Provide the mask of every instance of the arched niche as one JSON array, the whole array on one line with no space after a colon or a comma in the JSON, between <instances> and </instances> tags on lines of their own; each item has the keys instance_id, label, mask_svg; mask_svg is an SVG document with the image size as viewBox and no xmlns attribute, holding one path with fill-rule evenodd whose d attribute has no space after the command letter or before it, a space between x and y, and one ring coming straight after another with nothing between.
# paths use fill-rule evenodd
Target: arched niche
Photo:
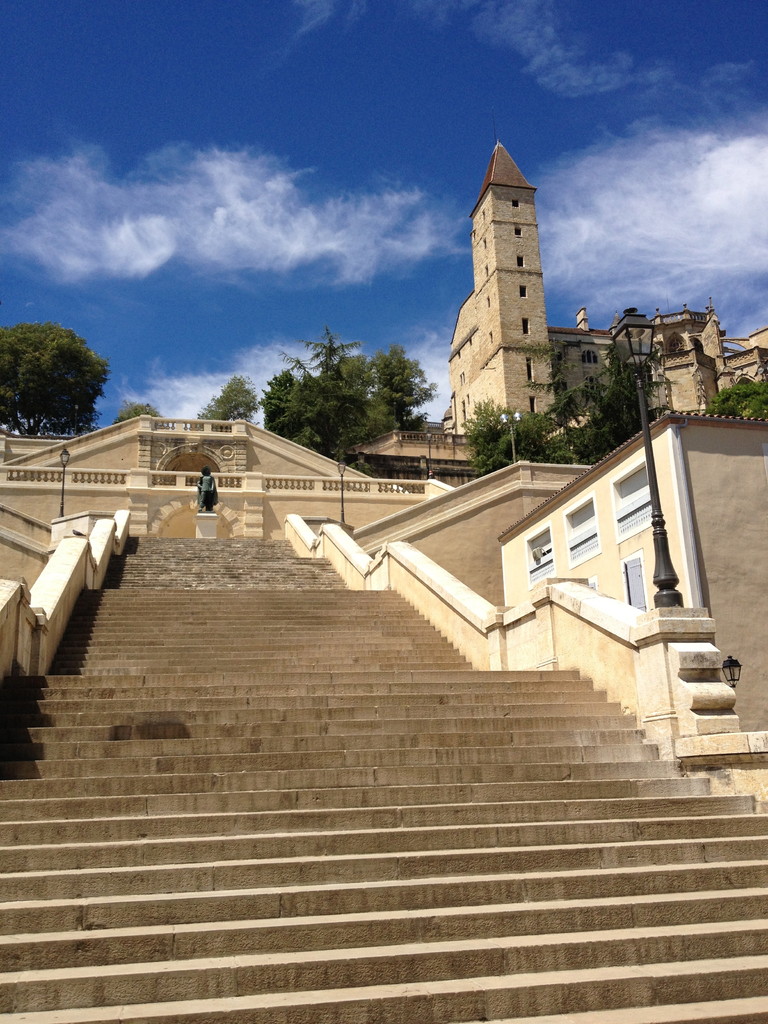
<instances>
[{"instance_id":1,"label":"arched niche","mask_svg":"<svg viewBox=\"0 0 768 1024\"><path fill-rule=\"evenodd\" d=\"M153 519L148 531L149 536L172 538L194 538L196 534L196 517L198 510L196 502L185 502L174 500L161 507ZM217 520L217 539L226 539L242 535L242 524L236 512L220 505L216 508Z\"/></svg>"},{"instance_id":2,"label":"arched niche","mask_svg":"<svg viewBox=\"0 0 768 1024\"><path fill-rule=\"evenodd\" d=\"M209 467L213 473L218 473L220 469L217 459L211 451L193 445L175 447L160 459L157 469L161 471L195 473L199 475L205 465Z\"/></svg>"}]
</instances>

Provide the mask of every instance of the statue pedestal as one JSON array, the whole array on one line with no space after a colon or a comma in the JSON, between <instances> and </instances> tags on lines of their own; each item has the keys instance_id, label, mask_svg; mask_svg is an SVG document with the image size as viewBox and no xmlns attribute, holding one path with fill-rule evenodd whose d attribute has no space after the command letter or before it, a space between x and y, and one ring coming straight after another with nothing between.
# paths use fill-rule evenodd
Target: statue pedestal
<instances>
[{"instance_id":1,"label":"statue pedestal","mask_svg":"<svg viewBox=\"0 0 768 1024\"><path fill-rule=\"evenodd\" d=\"M216 512L199 512L196 516L196 538L201 539L216 539L217 533L217 522L218 518Z\"/></svg>"}]
</instances>

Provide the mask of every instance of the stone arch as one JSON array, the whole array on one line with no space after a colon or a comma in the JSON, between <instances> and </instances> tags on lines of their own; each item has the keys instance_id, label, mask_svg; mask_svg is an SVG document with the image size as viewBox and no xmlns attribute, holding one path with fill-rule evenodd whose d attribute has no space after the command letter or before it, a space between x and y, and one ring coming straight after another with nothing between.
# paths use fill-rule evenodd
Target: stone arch
<instances>
[{"instance_id":1,"label":"stone arch","mask_svg":"<svg viewBox=\"0 0 768 1024\"><path fill-rule=\"evenodd\" d=\"M194 538L196 531L197 502L193 501L185 501L174 499L161 507L153 517L148 529L148 536ZM218 518L217 529L217 539L226 539L244 535L244 524L236 511L219 503L216 509Z\"/></svg>"},{"instance_id":2,"label":"stone arch","mask_svg":"<svg viewBox=\"0 0 768 1024\"><path fill-rule=\"evenodd\" d=\"M209 448L191 443L176 446L162 456L158 461L157 471L193 472L199 474L204 466L208 466L214 474L220 472L218 455Z\"/></svg>"},{"instance_id":3,"label":"stone arch","mask_svg":"<svg viewBox=\"0 0 768 1024\"><path fill-rule=\"evenodd\" d=\"M675 333L666 340L664 347L666 354L674 354L685 350L685 344L682 338L679 334Z\"/></svg>"}]
</instances>

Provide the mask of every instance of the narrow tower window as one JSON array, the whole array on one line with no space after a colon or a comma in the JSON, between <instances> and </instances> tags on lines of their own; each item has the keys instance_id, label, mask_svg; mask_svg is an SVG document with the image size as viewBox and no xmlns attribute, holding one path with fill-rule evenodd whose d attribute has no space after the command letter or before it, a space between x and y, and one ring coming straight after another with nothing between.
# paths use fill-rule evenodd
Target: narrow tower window
<instances>
[{"instance_id":1,"label":"narrow tower window","mask_svg":"<svg viewBox=\"0 0 768 1024\"><path fill-rule=\"evenodd\" d=\"M517 256L517 266L520 267L524 267L524 257L522 256Z\"/></svg>"},{"instance_id":2,"label":"narrow tower window","mask_svg":"<svg viewBox=\"0 0 768 1024\"><path fill-rule=\"evenodd\" d=\"M536 411L536 398L533 396L529 396L529 406L530 412L535 413Z\"/></svg>"},{"instance_id":3,"label":"narrow tower window","mask_svg":"<svg viewBox=\"0 0 768 1024\"><path fill-rule=\"evenodd\" d=\"M529 327L529 318L522 318L522 333L527 336L530 332Z\"/></svg>"},{"instance_id":4,"label":"narrow tower window","mask_svg":"<svg viewBox=\"0 0 768 1024\"><path fill-rule=\"evenodd\" d=\"M527 297L527 286L523 285L519 287L519 293L520 297Z\"/></svg>"},{"instance_id":5,"label":"narrow tower window","mask_svg":"<svg viewBox=\"0 0 768 1024\"><path fill-rule=\"evenodd\" d=\"M518 237L522 235L522 228L517 226L514 229L514 235Z\"/></svg>"},{"instance_id":6,"label":"narrow tower window","mask_svg":"<svg viewBox=\"0 0 768 1024\"><path fill-rule=\"evenodd\" d=\"M515 208L519 207L519 201L517 200L512 200L511 205Z\"/></svg>"},{"instance_id":7,"label":"narrow tower window","mask_svg":"<svg viewBox=\"0 0 768 1024\"><path fill-rule=\"evenodd\" d=\"M526 358L526 371L528 381L533 381L533 367L531 358Z\"/></svg>"}]
</instances>

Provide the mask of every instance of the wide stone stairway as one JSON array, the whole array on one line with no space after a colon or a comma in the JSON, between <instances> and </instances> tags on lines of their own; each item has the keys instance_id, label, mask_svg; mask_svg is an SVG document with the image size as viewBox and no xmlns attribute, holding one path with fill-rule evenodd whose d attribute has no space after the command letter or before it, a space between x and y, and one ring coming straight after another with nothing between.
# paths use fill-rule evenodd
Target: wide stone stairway
<instances>
[{"instance_id":1,"label":"wide stone stairway","mask_svg":"<svg viewBox=\"0 0 768 1024\"><path fill-rule=\"evenodd\" d=\"M326 564L295 558L282 542L145 540L115 564L105 591L84 592L47 678L6 678L1 694L0 1016L11 1024L178 1021L201 1024L450 1024L464 1020L549 1024L671 1024L768 1021L768 815L756 814L752 798L711 796L705 780L682 779L673 763L662 763L631 720L580 677L562 672L477 672L395 593L348 592Z\"/></svg>"}]
</instances>

